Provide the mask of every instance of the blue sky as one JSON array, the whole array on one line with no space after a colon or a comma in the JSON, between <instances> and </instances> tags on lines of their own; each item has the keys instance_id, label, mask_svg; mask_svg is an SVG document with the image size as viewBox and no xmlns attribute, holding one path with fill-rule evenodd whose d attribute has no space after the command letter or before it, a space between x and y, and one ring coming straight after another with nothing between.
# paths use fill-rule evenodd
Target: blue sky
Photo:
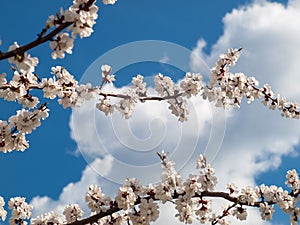
<instances>
[{"instance_id":1,"label":"blue sky","mask_svg":"<svg viewBox=\"0 0 300 225\"><path fill-rule=\"evenodd\" d=\"M128 58L132 55L141 55L141 62L127 66L116 72L117 79L116 86L120 87L129 83L132 76L141 73L149 78L159 72L165 73L177 80L182 76L182 70L160 62L172 63L177 54L156 48L158 53L156 62L144 62L143 58L151 49L135 49L136 41L154 40L177 44L176 50L180 53L192 52L202 58L209 66L213 66L219 54L231 47L244 47L241 58L233 70L244 72L250 76L254 76L263 83L268 83L279 93L300 102L300 91L296 83L300 81L298 73L299 41L300 1L227 1L213 0L204 2L196 0L184 1L180 0L150 1L139 0L125 1L119 0L115 6L105 6L99 1L99 17L92 36L82 40L76 39L73 53L62 60L52 60L50 56L51 51L48 43L31 50L30 55L39 57L39 65L35 71L42 77L50 77L50 66L63 65L79 80L89 80L93 83L97 82L98 71L103 55L115 48L121 58ZM110 194L117 185L102 177L119 179L116 174L125 176L127 171L118 171L115 158L132 165L150 165L156 161L155 151L143 152L129 150L135 144L134 139L123 140L114 137L119 128L131 128L131 132L140 140L149 136L148 124L153 119L159 116L150 110L152 106L139 107L129 124L116 117L107 118L94 111L92 104L74 112L70 109L65 110L54 100L49 104L50 116L34 133L29 136L30 148L24 153L15 152L8 154L0 154L0 174L1 178L0 193L7 201L10 197L19 195L25 197L39 207L40 212L49 208L57 210L68 201L74 192L79 194L74 201L83 203L80 193L88 187L88 181L95 182ZM220 189L231 179L239 184L252 185L262 183L284 185L285 170L298 167L297 149L299 144L299 121L282 119L278 112L268 111L260 102L249 105L243 104L241 109L228 111L226 115L216 111L216 118L224 118L226 128L220 150L213 163L220 175ZM33 40L43 27L49 15L56 13L60 7L67 8L72 1L49 1L27 0L13 4L8 1L1 3L0 26L1 50L5 52L14 41L23 44ZM175 119L164 111L159 111L166 123L163 127L158 120L150 129L166 129L166 139L157 148L164 147L181 151L185 150L175 146L174 140L180 136L182 144L197 139L193 147L204 149L207 145L209 137L206 130L211 130L212 109L201 101L195 100L191 103L195 109L189 124L178 126ZM12 103L1 102L0 119L6 120L18 106ZM204 150L196 150L187 161L192 163L181 163L183 174L187 174L193 165L195 154ZM189 57L185 66L190 70L198 71L203 69L199 62ZM287 218L276 214L271 224L286 224ZM8 61L1 61L0 66L1 71L10 74ZM187 131L192 124L197 124L196 129L198 136ZM110 62L102 61L114 65L120 63L116 57ZM124 44L133 43L131 48L124 51ZM258 224L258 220L252 219L248 224L254 223ZM164 216L157 224L169 219ZM164 104L154 106L162 110ZM146 115L143 110L148 110L152 112ZM37 205L42 199L45 204ZM138 174L143 177L150 174ZM124 147L124 140L129 145ZM87 165L94 165L94 170ZM86 115L94 115L92 119ZM108 152L102 151L105 147Z\"/></svg>"}]
</instances>

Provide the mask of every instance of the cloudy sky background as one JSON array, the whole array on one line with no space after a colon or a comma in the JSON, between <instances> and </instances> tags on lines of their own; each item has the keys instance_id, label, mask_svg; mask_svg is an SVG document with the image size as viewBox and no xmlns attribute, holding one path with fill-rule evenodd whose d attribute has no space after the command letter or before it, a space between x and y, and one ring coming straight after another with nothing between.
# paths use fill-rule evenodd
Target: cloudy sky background
<instances>
[{"instance_id":1,"label":"cloudy sky background","mask_svg":"<svg viewBox=\"0 0 300 225\"><path fill-rule=\"evenodd\" d=\"M90 184L97 184L109 195L113 195L124 178L135 176L145 183L158 181L160 172L159 160L154 153L161 148L170 153L184 177L194 170L196 157L200 152L207 154L219 178L218 189L224 190L227 182L234 182L240 187L262 183L284 185L285 170L294 168L298 169L298 151L300 132L300 124L298 120L281 118L279 111L270 111L258 101L251 104L243 103L241 108L224 112L198 98L189 103L191 114L188 122L181 124L168 112L166 103L146 103L137 107L132 119L125 121L117 113L111 117L105 117L93 107L93 102L88 103L78 110L63 112L57 104L50 105L52 116L30 139L32 148L22 154L14 153L0 157L1 181L0 194L6 198L18 195L26 196L36 208L35 215L52 210L60 211L68 203L79 202L87 212L83 196ZM48 73L50 65L63 64L82 81L99 82L95 76L101 63L109 63L116 69L117 80L116 87L105 87L110 90L121 91L121 86L128 84L131 76L141 73L150 80L158 71L171 76L176 80L183 76L183 65L178 60L184 61L186 70L199 71L208 79L207 66L212 67L220 54L232 47L236 48L243 47L240 59L232 71L243 72L249 76L255 76L261 84L269 83L274 91L292 100L300 102L299 75L300 41L300 1L237 1L233 3L225 3L218 0L200 4L197 0L187 4L182 1L166 1L160 5L160 1L143 2L133 1L129 3L120 0L114 7L101 7L100 18L95 29L95 34L90 41L78 40L73 55L64 60L53 62L46 56L40 60L40 73ZM159 40L154 45L163 41L175 43L184 48L174 47L175 51L163 47L152 59L153 63L146 62L148 53L152 55L150 46L140 51L137 42L125 49L121 45L144 40ZM260 220L258 210L254 210L245 224L286 224L289 218L277 212L271 222L267 223ZM1 36L4 48L10 44L18 34L7 18L7 23L1 25ZM164 207L156 224L179 223L171 215L176 213L170 206ZM124 62L123 69L119 59L113 57L107 62L103 54L117 47L112 54L122 58L129 58L131 54L140 56L134 63ZM57 2L31 16L40 18L42 25L46 14L54 13L61 3ZM32 55L46 55L47 46L32 51ZM33 34L41 25L37 24L34 30L30 27ZM6 111L13 108L7 107L1 119L5 119ZM27 6L40 4L32 0ZM26 31L23 41L30 40ZM11 18L12 23L25 23ZM234 224L240 224L236 219L231 219ZM221 207L224 203L218 203L216 207ZM2 62L3 71L6 65Z\"/></svg>"}]
</instances>

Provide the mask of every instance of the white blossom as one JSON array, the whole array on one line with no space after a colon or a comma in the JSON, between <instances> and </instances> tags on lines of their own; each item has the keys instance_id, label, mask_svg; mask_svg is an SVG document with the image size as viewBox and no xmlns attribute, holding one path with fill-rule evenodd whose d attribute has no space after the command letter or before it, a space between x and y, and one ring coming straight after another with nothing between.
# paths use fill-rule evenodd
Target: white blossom
<instances>
[{"instance_id":1,"label":"white blossom","mask_svg":"<svg viewBox=\"0 0 300 225\"><path fill-rule=\"evenodd\" d=\"M198 176L194 174L190 174L188 178L184 183L183 186L184 186L184 190L187 196L191 196L192 197L197 192L201 189L201 183L198 182L199 177Z\"/></svg>"},{"instance_id":2,"label":"white blossom","mask_svg":"<svg viewBox=\"0 0 300 225\"><path fill-rule=\"evenodd\" d=\"M146 96L147 89L146 88L146 84L143 79L143 76L141 75L137 75L137 76L132 78L132 82L133 86L132 88L134 88L136 93L139 97L143 97Z\"/></svg>"},{"instance_id":3,"label":"white blossom","mask_svg":"<svg viewBox=\"0 0 300 225\"><path fill-rule=\"evenodd\" d=\"M34 97L30 95L26 95L24 96L22 97L24 98L19 98L18 101L19 104L22 104L22 107L25 108L34 108L40 103L38 98L36 97Z\"/></svg>"},{"instance_id":4,"label":"white blossom","mask_svg":"<svg viewBox=\"0 0 300 225\"><path fill-rule=\"evenodd\" d=\"M65 216L67 223L71 223L79 220L82 219L83 212L80 208L78 204L70 204L66 206L63 213Z\"/></svg>"},{"instance_id":5,"label":"white blossom","mask_svg":"<svg viewBox=\"0 0 300 225\"><path fill-rule=\"evenodd\" d=\"M50 48L54 50L51 55L53 59L61 58L61 59L65 57L65 52L69 54L72 54L72 50L74 45L74 40L73 38L69 38L69 34L67 33L61 33L56 36L55 40L50 42Z\"/></svg>"},{"instance_id":6,"label":"white blossom","mask_svg":"<svg viewBox=\"0 0 300 225\"><path fill-rule=\"evenodd\" d=\"M192 223L194 218L193 215L193 210L192 205L191 205L189 200L184 197L186 196L179 196L179 197L176 201L176 208L178 212L175 216L176 217L178 217L179 221L183 222L187 224L191 224Z\"/></svg>"},{"instance_id":7,"label":"white blossom","mask_svg":"<svg viewBox=\"0 0 300 225\"><path fill-rule=\"evenodd\" d=\"M180 83L180 87L182 88L183 92L183 96L187 96L189 98L193 96L196 96L201 90L203 85L202 82L202 76L198 73L193 73L187 72L184 78Z\"/></svg>"},{"instance_id":8,"label":"white blossom","mask_svg":"<svg viewBox=\"0 0 300 225\"><path fill-rule=\"evenodd\" d=\"M117 203L119 208L126 210L134 206L136 200L136 196L133 191L131 187L125 186L119 188L118 193L115 199Z\"/></svg>"},{"instance_id":9,"label":"white blossom","mask_svg":"<svg viewBox=\"0 0 300 225\"><path fill-rule=\"evenodd\" d=\"M95 21L98 17L98 8L94 3L87 9L89 10L83 10L81 9L85 2L83 1L73 1L73 5L67 10L63 13L64 19L66 22L70 22L74 23L67 29L72 31L72 37L75 38L78 34L81 38L85 37L89 37L93 31L93 25L97 22Z\"/></svg>"},{"instance_id":10,"label":"white blossom","mask_svg":"<svg viewBox=\"0 0 300 225\"><path fill-rule=\"evenodd\" d=\"M7 74L6 73L2 73L1 75L0 73L0 85L5 84L7 84L7 79L6 78Z\"/></svg>"},{"instance_id":11,"label":"white blossom","mask_svg":"<svg viewBox=\"0 0 300 225\"><path fill-rule=\"evenodd\" d=\"M207 223L210 219L211 215L210 214L212 211L212 206L211 208L212 203L211 200L207 200L203 198L198 199L194 200L196 201L195 208L197 205L198 209L195 212L195 213L198 217L197 218L202 224Z\"/></svg>"},{"instance_id":12,"label":"white blossom","mask_svg":"<svg viewBox=\"0 0 300 225\"><path fill-rule=\"evenodd\" d=\"M150 200L145 199L141 199L141 204L139 206L140 211L141 215L141 216L145 217L147 221L152 222L156 221L158 219L159 215L158 204L153 201L153 199L148 199Z\"/></svg>"},{"instance_id":13,"label":"white blossom","mask_svg":"<svg viewBox=\"0 0 300 225\"><path fill-rule=\"evenodd\" d=\"M64 221L62 217L57 214L53 212L48 212L50 213L46 213L40 216L35 217L37 218L32 218L30 222L31 224L32 225L50 225L48 224L55 225L63 225L64 223Z\"/></svg>"},{"instance_id":14,"label":"white blossom","mask_svg":"<svg viewBox=\"0 0 300 225\"><path fill-rule=\"evenodd\" d=\"M186 99L185 101L182 97L179 97L172 99L166 101L170 104L168 108L170 109L172 114L173 114L177 117L180 122L183 122L187 120L187 116L189 113L189 112L187 108L187 104Z\"/></svg>"},{"instance_id":15,"label":"white blossom","mask_svg":"<svg viewBox=\"0 0 300 225\"><path fill-rule=\"evenodd\" d=\"M102 79L103 83L113 83L111 82L115 81L115 75L112 75L110 74L112 70L111 66L105 64L101 66L102 75Z\"/></svg>"},{"instance_id":16,"label":"white blossom","mask_svg":"<svg viewBox=\"0 0 300 225\"><path fill-rule=\"evenodd\" d=\"M78 98L75 105L76 107L80 107L84 102L89 101L96 98L96 97L98 93L98 89L96 88L92 88L92 85L89 83L85 84L81 84L77 86L75 90L78 96Z\"/></svg>"},{"instance_id":17,"label":"white blossom","mask_svg":"<svg viewBox=\"0 0 300 225\"><path fill-rule=\"evenodd\" d=\"M271 206L266 202L262 203L260 203L260 209L259 209L261 213L261 216L263 220L271 220L272 218L273 212L275 211L273 206Z\"/></svg>"},{"instance_id":18,"label":"white blossom","mask_svg":"<svg viewBox=\"0 0 300 225\"><path fill-rule=\"evenodd\" d=\"M218 219L218 224L223 225L230 225L229 221L228 221L224 219L220 219L219 221Z\"/></svg>"},{"instance_id":19,"label":"white blossom","mask_svg":"<svg viewBox=\"0 0 300 225\"><path fill-rule=\"evenodd\" d=\"M290 224L293 225L298 225L299 223L300 213L300 209L299 207L295 207L294 211L293 209L292 212L290 214Z\"/></svg>"},{"instance_id":20,"label":"white blossom","mask_svg":"<svg viewBox=\"0 0 300 225\"><path fill-rule=\"evenodd\" d=\"M186 101L185 99L181 97L180 91L179 87L175 85L171 78L167 76L164 76L160 73L155 76L155 89L161 97L168 98L167 103L169 103L169 109L170 109L172 114L173 114L177 117L180 122L186 121L188 113Z\"/></svg>"},{"instance_id":21,"label":"white blossom","mask_svg":"<svg viewBox=\"0 0 300 225\"><path fill-rule=\"evenodd\" d=\"M79 96L76 90L77 88L78 81L74 79L74 76L73 76L64 68L60 66L55 66L57 67L52 67L52 73L55 74L58 79L57 80L58 91L57 95L59 98L58 102L63 105L64 108L73 107L75 107L77 102L79 98Z\"/></svg>"},{"instance_id":22,"label":"white blossom","mask_svg":"<svg viewBox=\"0 0 300 225\"><path fill-rule=\"evenodd\" d=\"M155 76L155 89L161 97L162 96L170 96L174 94L176 92L178 92L178 87L176 87L174 83L170 77L166 76L164 76L160 73Z\"/></svg>"},{"instance_id":23,"label":"white blossom","mask_svg":"<svg viewBox=\"0 0 300 225\"><path fill-rule=\"evenodd\" d=\"M246 220L247 218L247 210L245 208L241 207L234 207L236 208L232 211L232 215L236 216L237 219L242 220Z\"/></svg>"},{"instance_id":24,"label":"white blossom","mask_svg":"<svg viewBox=\"0 0 300 225\"><path fill-rule=\"evenodd\" d=\"M106 75L110 74L111 70L112 72L112 67L110 65L104 64L102 66L101 64L102 77L103 79Z\"/></svg>"},{"instance_id":25,"label":"white blossom","mask_svg":"<svg viewBox=\"0 0 300 225\"><path fill-rule=\"evenodd\" d=\"M23 84L21 85L27 86L31 84L37 84L37 81L38 79L36 75L30 71L19 70L21 71L15 70L14 73L12 80L13 81L14 81L20 84L19 85Z\"/></svg>"},{"instance_id":26,"label":"white blossom","mask_svg":"<svg viewBox=\"0 0 300 225\"><path fill-rule=\"evenodd\" d=\"M25 198L19 197L10 198L10 199L8 203L8 207L13 211L9 220L10 225L15 225L19 224L15 221L26 219L29 219L31 215L32 206L25 202ZM23 223L24 225L27 223Z\"/></svg>"},{"instance_id":27,"label":"white blossom","mask_svg":"<svg viewBox=\"0 0 300 225\"><path fill-rule=\"evenodd\" d=\"M105 212L107 208L108 205L110 204L111 200L109 197L105 197L105 196L102 192L101 188L95 185L91 185L89 186L89 190L87 193L85 197L85 201L87 202L88 206L91 211L96 213Z\"/></svg>"},{"instance_id":28,"label":"white blossom","mask_svg":"<svg viewBox=\"0 0 300 225\"><path fill-rule=\"evenodd\" d=\"M130 212L128 215L129 218L133 225L150 225L150 223L146 217L145 216L141 216L140 213L141 212Z\"/></svg>"},{"instance_id":29,"label":"white blossom","mask_svg":"<svg viewBox=\"0 0 300 225\"><path fill-rule=\"evenodd\" d=\"M248 204L252 205L258 200L258 196L257 193L250 187L248 186L244 188L241 191L241 200L242 202L246 202Z\"/></svg>"},{"instance_id":30,"label":"white blossom","mask_svg":"<svg viewBox=\"0 0 300 225\"><path fill-rule=\"evenodd\" d=\"M167 202L168 201L172 200L173 189L172 191L171 188L161 183L159 183L159 184L155 186L155 198L159 199L163 204Z\"/></svg>"},{"instance_id":31,"label":"white blossom","mask_svg":"<svg viewBox=\"0 0 300 225\"><path fill-rule=\"evenodd\" d=\"M228 185L227 183L227 188L229 191L230 195L237 194L238 193L238 189L235 184L231 183L229 183Z\"/></svg>"},{"instance_id":32,"label":"white blossom","mask_svg":"<svg viewBox=\"0 0 300 225\"><path fill-rule=\"evenodd\" d=\"M3 207L5 204L5 202L2 196L0 196L0 217L2 220L3 222L6 218L7 214L7 212Z\"/></svg>"},{"instance_id":33,"label":"white blossom","mask_svg":"<svg viewBox=\"0 0 300 225\"><path fill-rule=\"evenodd\" d=\"M277 198L278 194L276 193L281 193L283 190L274 185L272 185L269 187L265 185L260 185L260 187L259 188L255 188L257 189L256 192L259 197L263 197L260 195L264 195L262 196L269 201L275 201L273 202L277 201Z\"/></svg>"},{"instance_id":34,"label":"white blossom","mask_svg":"<svg viewBox=\"0 0 300 225\"><path fill-rule=\"evenodd\" d=\"M215 189L217 182L217 177L215 176L214 169L208 165L200 171L200 175L198 181L201 185L201 189L205 191L213 191Z\"/></svg>"},{"instance_id":35,"label":"white blossom","mask_svg":"<svg viewBox=\"0 0 300 225\"><path fill-rule=\"evenodd\" d=\"M3 96L5 100L10 101L15 101L20 98L27 94L26 86L24 84L20 84L19 82L12 80L10 82L10 88L5 89L2 93Z\"/></svg>"},{"instance_id":36,"label":"white blossom","mask_svg":"<svg viewBox=\"0 0 300 225\"><path fill-rule=\"evenodd\" d=\"M43 78L41 83L41 87L43 88L44 97L47 98L54 99L57 95L59 90L58 88L58 84L55 78L55 77L51 78L48 79L44 78Z\"/></svg>"},{"instance_id":37,"label":"white blossom","mask_svg":"<svg viewBox=\"0 0 300 225\"><path fill-rule=\"evenodd\" d=\"M135 195L140 196L146 195L147 190L148 192L147 188L142 185L141 184L139 180L135 178L127 178L124 183L124 186L130 187L133 191Z\"/></svg>"},{"instance_id":38,"label":"white blossom","mask_svg":"<svg viewBox=\"0 0 300 225\"><path fill-rule=\"evenodd\" d=\"M118 103L116 106L116 107L121 114L127 119L131 118L132 115L136 104L138 101L138 97L136 94L134 89L130 88L129 88L125 98L122 98Z\"/></svg>"},{"instance_id":39,"label":"white blossom","mask_svg":"<svg viewBox=\"0 0 300 225\"><path fill-rule=\"evenodd\" d=\"M37 127L41 125L40 120L43 119L43 120L48 117L48 109L46 108L40 108L42 109L37 109L33 111L32 112L24 109L20 110L18 110L16 115L12 116L9 118L9 122L11 127L16 127L16 129L22 133L28 134L32 132Z\"/></svg>"},{"instance_id":40,"label":"white blossom","mask_svg":"<svg viewBox=\"0 0 300 225\"><path fill-rule=\"evenodd\" d=\"M176 190L179 193L183 192L182 191L182 180L180 175L175 169L175 164L173 161L169 160L166 153L163 152L159 154L162 158L162 163L161 163L163 171L161 177L163 188L170 191L172 195L172 193Z\"/></svg>"},{"instance_id":41,"label":"white blossom","mask_svg":"<svg viewBox=\"0 0 300 225\"><path fill-rule=\"evenodd\" d=\"M103 2L103 4L108 5L108 4L112 5L116 3L118 1L116 0L102 0Z\"/></svg>"},{"instance_id":42,"label":"white blossom","mask_svg":"<svg viewBox=\"0 0 300 225\"><path fill-rule=\"evenodd\" d=\"M114 109L113 105L111 105L109 99L105 98L100 99L100 102L96 103L96 108L105 113L106 117L107 116L113 113Z\"/></svg>"},{"instance_id":43,"label":"white blossom","mask_svg":"<svg viewBox=\"0 0 300 225\"><path fill-rule=\"evenodd\" d=\"M287 179L285 183L288 187L290 187L294 190L296 190L300 188L300 183L298 175L295 169L291 170L289 170L286 175L286 179Z\"/></svg>"},{"instance_id":44,"label":"white blossom","mask_svg":"<svg viewBox=\"0 0 300 225\"><path fill-rule=\"evenodd\" d=\"M39 61L38 62L38 58L34 57L32 57L28 54L26 52L21 55L16 55L13 57L11 57L8 59L10 63L12 63L16 65L19 71L24 70L22 71L30 72L34 72L35 68L37 65ZM14 42L14 44L9 47L8 51L12 51L20 47L17 43L18 42Z\"/></svg>"},{"instance_id":45,"label":"white blossom","mask_svg":"<svg viewBox=\"0 0 300 225\"><path fill-rule=\"evenodd\" d=\"M197 160L197 164L196 168L198 169L202 169L206 167L206 159L204 155L200 154Z\"/></svg>"},{"instance_id":46,"label":"white blossom","mask_svg":"<svg viewBox=\"0 0 300 225\"><path fill-rule=\"evenodd\" d=\"M283 191L281 187L277 192L276 194L277 204L282 210L286 212L290 212L294 207L294 201L293 197L289 195L288 191Z\"/></svg>"},{"instance_id":47,"label":"white blossom","mask_svg":"<svg viewBox=\"0 0 300 225\"><path fill-rule=\"evenodd\" d=\"M10 136L12 137L11 140L13 140L9 143L8 144L8 149L6 150L10 151L8 150L12 150L14 149L18 151L22 151L26 150L29 146L29 145L28 141L27 141L24 133L20 133Z\"/></svg>"},{"instance_id":48,"label":"white blossom","mask_svg":"<svg viewBox=\"0 0 300 225\"><path fill-rule=\"evenodd\" d=\"M0 119L0 151L4 152L2 153L11 152L12 150L23 151L29 147L29 145L25 137L25 134L23 133L17 133L17 134L12 132L10 127L8 123L5 121L1 121Z\"/></svg>"}]
</instances>

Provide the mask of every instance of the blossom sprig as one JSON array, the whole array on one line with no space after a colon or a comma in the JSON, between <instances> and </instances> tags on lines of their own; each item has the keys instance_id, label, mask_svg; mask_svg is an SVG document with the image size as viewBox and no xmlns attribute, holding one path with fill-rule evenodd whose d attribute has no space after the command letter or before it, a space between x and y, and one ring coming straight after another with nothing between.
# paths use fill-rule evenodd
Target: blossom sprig
<instances>
[{"instance_id":1,"label":"blossom sprig","mask_svg":"<svg viewBox=\"0 0 300 225\"><path fill-rule=\"evenodd\" d=\"M294 190L289 193L281 187L261 185L253 188L249 187L244 187L239 190L234 184L228 184L229 192L221 192L215 191L217 176L213 173L213 168L205 163L205 157L201 154L197 162L197 167L200 171L196 174L190 174L188 178L183 182L181 177L174 167L175 163L170 160L165 152L158 153L161 160L162 170L161 182L154 185L143 186L136 178L127 179L114 198L106 196L98 185L91 185L85 198L92 215L86 218L82 218L83 213L79 205L75 204L70 204L66 206L62 216L52 212L31 219L31 225L43 225L54 224L58 225L109 224L122 224L126 222L136 225L148 225L152 222L157 220L159 216L159 203L173 202L177 211L175 217L178 217L179 221L186 223L191 223L196 220L203 224L222 225L229 224L228 217L234 217L239 220L246 220L248 215L247 210L250 207L258 209L263 220L271 220L274 213L274 205L278 205L284 212L290 215L290 223L293 225L299 222L300 209L297 205L299 198L298 196L299 188L290 184L299 183L299 179L296 170L287 171L286 182L287 187ZM13 211L10 220L10 224L24 224L31 214L32 206L27 204L24 198L17 197L11 198L8 204L10 209ZM231 203L223 209L219 215L213 211L213 199L220 198ZM7 213L4 209L4 200L0 196L0 214L4 221ZM200 168L198 162L202 162Z\"/></svg>"},{"instance_id":2,"label":"blossom sprig","mask_svg":"<svg viewBox=\"0 0 300 225\"><path fill-rule=\"evenodd\" d=\"M44 98L54 99L58 97L58 101L64 108L75 107L79 107L85 102L100 97L95 106L107 116L113 113L117 109L127 120L131 117L134 111L136 104L148 101L166 101L169 105L169 110L182 122L188 119L188 100L193 97L198 97L215 102L216 107L239 107L243 98L246 98L248 103L260 98L265 105L268 105L271 110L276 108L280 110L282 115L286 117L299 118L299 108L297 104L289 102L285 98L277 96L277 99L270 86L266 84L259 88L257 80L253 77L248 77L242 73L232 74L229 70L229 66L235 65L240 53L240 49L229 49L227 54L222 54L216 64L211 71L210 81L206 84L203 81L201 74L187 72L184 78L177 84L173 82L171 78L160 73L155 76L155 85L156 95L149 95L147 85L144 81L144 77L140 74L132 78L132 85L123 92L119 93L108 92L102 90L104 85L113 83L116 79L112 72L111 66L107 65L101 65L102 80L99 86L93 86L89 83L80 85L73 75L69 73L67 69L61 66L52 67L51 69L54 76L49 78L39 78L34 72L34 65L29 63L25 65L16 63L17 68L13 68L14 73L11 81L7 82L6 74L0 74L0 96L6 100L11 101L17 101L24 108L36 108L40 101L37 96L32 96L30 92L33 89L43 90ZM26 65L31 65L31 69L25 70ZM11 148L2 150L4 152L11 151ZM118 101L111 101L112 98L120 100ZM61 51L55 54L63 54Z\"/></svg>"},{"instance_id":3,"label":"blossom sprig","mask_svg":"<svg viewBox=\"0 0 300 225\"><path fill-rule=\"evenodd\" d=\"M20 46L16 42L11 46L9 48L7 52L0 51L0 60L8 58L11 63L20 64L27 70L34 69L34 66L38 63L37 58L32 58L25 52L37 46L46 42L50 41L50 48L54 50L52 54L52 59L60 58L64 58L64 52L71 54L73 46L74 39L78 34L81 38L90 36L93 31L92 27L96 23L95 21L98 17L98 8L95 4L96 0L74 0L72 6L70 6L68 10L61 9L59 13L49 16L45 26L39 34L37 39L27 44ZM117 0L103 0L103 4L107 5L111 5L115 4ZM69 33L64 33L60 34L60 32L69 27L68 31L72 31L72 38L69 38ZM56 27L51 32L47 33L52 27ZM0 45L2 43L0 39ZM57 37L54 39L55 35Z\"/></svg>"},{"instance_id":4,"label":"blossom sprig","mask_svg":"<svg viewBox=\"0 0 300 225\"><path fill-rule=\"evenodd\" d=\"M281 115L285 117L300 119L300 107L298 103L289 101L285 98L278 95L276 96L269 85L265 84L260 88L258 87L259 83L254 77L248 77L242 73L236 73L234 74L229 71L229 66L234 66L236 63L240 55L241 48L239 49L229 49L226 54L222 54L216 64L211 70L210 79L209 83L205 86L203 94L204 98L214 102L217 107L223 107L225 108L229 106L239 107L243 98L246 98L248 103L250 103L256 99L262 99L262 103L267 106L272 110L277 109L281 111Z\"/></svg>"},{"instance_id":5,"label":"blossom sprig","mask_svg":"<svg viewBox=\"0 0 300 225\"><path fill-rule=\"evenodd\" d=\"M70 52L72 47L71 40L66 40L66 38L61 39L59 33L67 28L72 32L72 36L73 40L78 34L81 38L90 36L93 31L92 27L93 27L98 16L97 12L98 8L95 4L96 0L74 0L72 6L70 6L68 10L61 10L60 13L56 13L55 15L49 16L45 26L39 34L37 39L27 44L20 46L16 43L6 52L0 52L0 60L9 58L14 63L19 63L24 61L28 61L28 56L26 52L27 51L37 46L49 41L57 42L50 44L51 48L55 50L56 54L54 53L52 54L53 58L58 57L57 52L62 57L64 51ZM114 4L117 0L111 0L109 1L103 1L104 4ZM62 46L64 47L55 48L58 46ZM61 52L57 51L60 49ZM51 31L47 33L50 29ZM54 39L55 35L57 37Z\"/></svg>"},{"instance_id":6,"label":"blossom sprig","mask_svg":"<svg viewBox=\"0 0 300 225\"><path fill-rule=\"evenodd\" d=\"M41 120L45 119L49 116L48 112L49 110L45 104L41 104L37 109L33 110L28 110L24 109L17 111L17 114L10 117L8 121L4 121L0 120L0 151L5 152L3 153L14 151L12 150L23 151L29 147L29 143L26 139L26 135L29 134L39 126L41 125Z\"/></svg>"},{"instance_id":7,"label":"blossom sprig","mask_svg":"<svg viewBox=\"0 0 300 225\"><path fill-rule=\"evenodd\" d=\"M50 44L50 48L54 50L51 55L53 59L61 58L61 59L65 57L65 52L69 54L72 54L72 50L74 45L74 39L70 38L68 33L61 33L56 36L55 40L51 41Z\"/></svg>"}]
</instances>

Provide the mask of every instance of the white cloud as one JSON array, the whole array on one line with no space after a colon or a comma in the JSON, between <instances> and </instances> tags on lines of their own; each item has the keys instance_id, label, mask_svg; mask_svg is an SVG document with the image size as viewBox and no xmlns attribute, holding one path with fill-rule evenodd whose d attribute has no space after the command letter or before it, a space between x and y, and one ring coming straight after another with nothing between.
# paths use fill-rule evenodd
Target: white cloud
<instances>
[{"instance_id":1,"label":"white cloud","mask_svg":"<svg viewBox=\"0 0 300 225\"><path fill-rule=\"evenodd\" d=\"M196 72L201 71L203 65L203 61L200 59L204 59L206 58L205 53L204 55L202 51L206 44L205 40L201 38L201 39L198 40L197 43L196 47L193 49L190 58L190 68L192 72Z\"/></svg>"},{"instance_id":2,"label":"white cloud","mask_svg":"<svg viewBox=\"0 0 300 225\"><path fill-rule=\"evenodd\" d=\"M64 187L57 201L45 196L37 196L32 199L31 203L34 207L34 216L40 215L50 211L53 211L60 214L63 212L64 208L67 204L76 203L80 205L88 217L89 211L85 202L84 198L90 184L104 184L100 186L104 192L110 195L112 195L117 188L113 183L106 183L102 177L98 175L94 168L101 167L106 169L103 174L109 173L111 169L113 159L110 155L106 155L102 160L96 159L88 166L85 169L82 173L82 176L80 181L70 183Z\"/></svg>"},{"instance_id":3,"label":"white cloud","mask_svg":"<svg viewBox=\"0 0 300 225\"><path fill-rule=\"evenodd\" d=\"M125 177L133 175L145 180L155 180L159 173L155 151L164 148L167 152L176 149L173 156L182 169L183 174L187 175L192 169L195 158L190 158L184 162L179 161L191 147L204 150L209 138L209 133L204 132L211 128L211 119L217 119L219 114L214 118L211 109L207 103L199 99L193 101L195 113L186 125L178 125L175 118L165 109L166 105L159 103L144 104L137 107L132 120L124 121L117 114L108 118L103 116L92 107L94 103L90 103L74 113L70 124L73 137L76 141L81 152L83 152L88 161L92 163L94 158L104 156L112 158L103 158L107 166L107 172L98 171L102 176L113 178L119 181ZM204 60L212 66L220 54L232 47L243 47L240 59L233 71L243 71L246 75L254 76L263 83L269 83L275 91L300 102L299 74L300 42L300 1L289 1L287 8L278 3L258 1L250 5L232 11L224 17L224 32L212 48L211 52L207 55L202 51L206 42L200 38L193 53ZM241 109L233 110L227 122L224 141L221 133L217 135L222 141L221 150L213 163L219 178L219 188L223 189L228 181L232 181L241 187L245 185L255 185L255 177L261 173L280 166L281 156L293 152L295 146L299 144L300 130L300 124L298 120L280 118L279 112L267 110L259 101L250 105L242 104ZM104 186L109 184L96 173L87 168L83 173L81 180L65 187L58 201L54 201L46 197L42 198L38 197L32 201L41 209L49 209L58 208L62 205L74 201L74 197L71 193L82 193L92 181ZM174 220L169 213L174 209L164 208L165 212L161 212L162 216L157 224L167 224ZM259 213L256 209L247 224L268 224L259 219ZM196 57L191 57L191 70L201 69ZM154 151L150 150L149 146L154 146ZM233 219L234 224L241 224ZM124 165L118 164L121 160ZM193 151L187 153L192 155Z\"/></svg>"}]
</instances>

